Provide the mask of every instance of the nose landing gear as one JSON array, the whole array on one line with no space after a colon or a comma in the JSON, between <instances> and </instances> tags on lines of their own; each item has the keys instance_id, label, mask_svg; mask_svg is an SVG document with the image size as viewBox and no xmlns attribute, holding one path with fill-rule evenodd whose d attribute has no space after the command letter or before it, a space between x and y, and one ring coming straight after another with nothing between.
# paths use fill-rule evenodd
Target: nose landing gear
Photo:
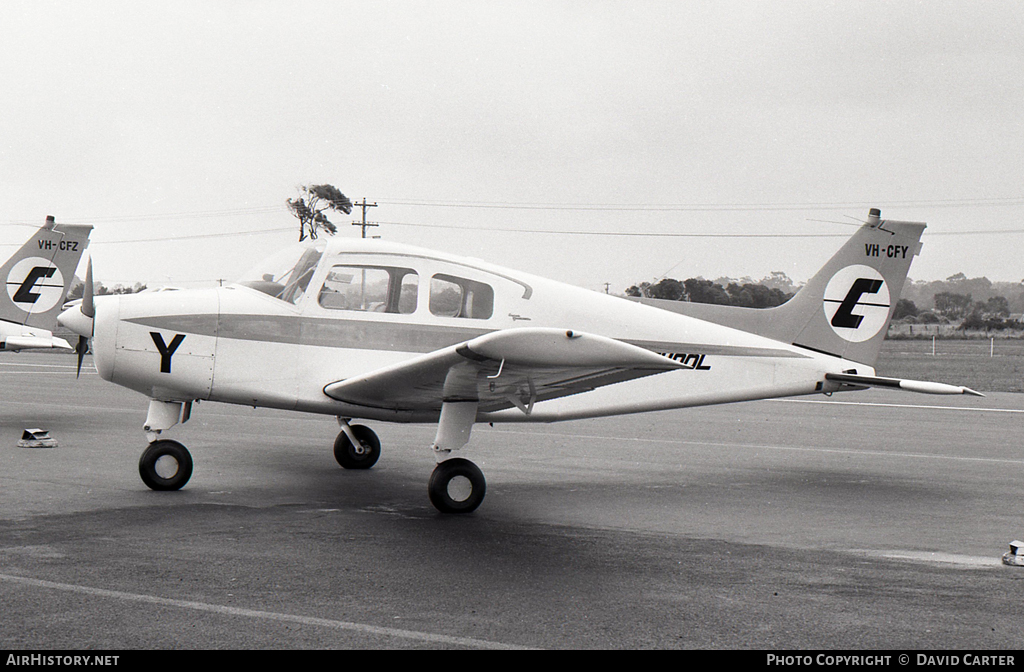
<instances>
[{"instance_id":1,"label":"nose landing gear","mask_svg":"<svg viewBox=\"0 0 1024 672\"><path fill-rule=\"evenodd\" d=\"M190 453L181 443L171 440L159 440L149 444L139 460L139 473L144 483L153 490L164 491L171 491L180 489L186 484L192 475L193 463Z\"/></svg>"},{"instance_id":2,"label":"nose landing gear","mask_svg":"<svg viewBox=\"0 0 1024 672\"><path fill-rule=\"evenodd\" d=\"M179 423L187 422L191 413L192 402L170 402L151 399L144 428L150 442L139 460L139 472L144 483L153 490L164 491L180 490L189 480L193 471L193 459L184 445L176 441L158 438L161 432Z\"/></svg>"}]
</instances>

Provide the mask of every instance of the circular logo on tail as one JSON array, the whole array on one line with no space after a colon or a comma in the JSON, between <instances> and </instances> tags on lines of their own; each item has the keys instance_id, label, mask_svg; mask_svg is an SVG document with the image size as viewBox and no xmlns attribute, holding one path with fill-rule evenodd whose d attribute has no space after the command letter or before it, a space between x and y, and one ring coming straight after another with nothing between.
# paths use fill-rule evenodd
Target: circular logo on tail
<instances>
[{"instance_id":1,"label":"circular logo on tail","mask_svg":"<svg viewBox=\"0 0 1024 672\"><path fill-rule=\"evenodd\" d=\"M877 335L885 326L888 318L891 301L888 287L883 277L876 269L862 265L852 265L844 268L835 273L826 286L823 301L823 306L826 317L834 332L846 341L861 342L866 341Z\"/></svg>"},{"instance_id":2,"label":"circular logo on tail","mask_svg":"<svg viewBox=\"0 0 1024 672\"><path fill-rule=\"evenodd\" d=\"M59 269L49 260L39 257L28 257L17 262L11 269L6 279L8 295L19 308L30 313L42 313L51 309L60 302L64 291L64 279Z\"/></svg>"}]
</instances>

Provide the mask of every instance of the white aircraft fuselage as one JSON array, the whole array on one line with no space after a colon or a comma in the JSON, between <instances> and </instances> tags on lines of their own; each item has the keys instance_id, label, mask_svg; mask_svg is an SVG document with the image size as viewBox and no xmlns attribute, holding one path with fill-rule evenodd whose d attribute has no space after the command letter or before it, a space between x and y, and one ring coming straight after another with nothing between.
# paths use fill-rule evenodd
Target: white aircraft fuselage
<instances>
[{"instance_id":1,"label":"white aircraft fuselage","mask_svg":"<svg viewBox=\"0 0 1024 672\"><path fill-rule=\"evenodd\" d=\"M338 265L413 269L420 280L437 276L465 278L493 288L493 304L487 317L437 315L431 311L430 282L417 282L415 309L408 313L334 309L310 290L293 303L241 284L211 289L96 297L96 330L92 343L95 365L101 377L156 399L168 401L205 400L369 419L404 422L437 422L439 409L386 409L344 403L324 394L327 386L496 331L540 327L600 334L658 353L679 363L679 368L544 402L528 414L514 408L479 412L477 421L545 422L821 392L824 374L854 370L861 375L874 375L871 367L734 329L543 278L377 241L332 240L307 287L322 287L329 269Z\"/></svg>"}]
</instances>

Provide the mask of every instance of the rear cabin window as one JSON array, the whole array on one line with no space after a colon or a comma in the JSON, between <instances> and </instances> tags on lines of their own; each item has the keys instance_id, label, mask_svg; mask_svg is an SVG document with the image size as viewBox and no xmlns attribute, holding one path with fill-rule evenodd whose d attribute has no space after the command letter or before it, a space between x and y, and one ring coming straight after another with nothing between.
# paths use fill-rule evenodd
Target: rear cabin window
<instances>
[{"instance_id":1,"label":"rear cabin window","mask_svg":"<svg viewBox=\"0 0 1024 672\"><path fill-rule=\"evenodd\" d=\"M491 286L484 283L445 274L436 274L431 277L429 307L432 314L445 317L458 317L474 319L489 319L493 313L494 292Z\"/></svg>"},{"instance_id":2,"label":"rear cabin window","mask_svg":"<svg viewBox=\"0 0 1024 672\"><path fill-rule=\"evenodd\" d=\"M405 268L370 266L335 265L330 270L318 297L319 304L326 309L409 314L414 312L417 306L418 276L414 270Z\"/></svg>"}]
</instances>

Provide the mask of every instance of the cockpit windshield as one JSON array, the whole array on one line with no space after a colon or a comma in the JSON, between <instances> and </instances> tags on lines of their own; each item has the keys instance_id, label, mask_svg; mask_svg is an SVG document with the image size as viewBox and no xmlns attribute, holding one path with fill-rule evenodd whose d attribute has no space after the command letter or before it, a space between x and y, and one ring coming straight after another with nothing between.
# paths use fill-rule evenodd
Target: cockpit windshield
<instances>
[{"instance_id":1,"label":"cockpit windshield","mask_svg":"<svg viewBox=\"0 0 1024 672\"><path fill-rule=\"evenodd\" d=\"M274 297L293 304L297 303L306 290L325 248L325 243L321 241L310 245L297 245L286 248L257 264L236 283L257 290Z\"/></svg>"}]
</instances>

